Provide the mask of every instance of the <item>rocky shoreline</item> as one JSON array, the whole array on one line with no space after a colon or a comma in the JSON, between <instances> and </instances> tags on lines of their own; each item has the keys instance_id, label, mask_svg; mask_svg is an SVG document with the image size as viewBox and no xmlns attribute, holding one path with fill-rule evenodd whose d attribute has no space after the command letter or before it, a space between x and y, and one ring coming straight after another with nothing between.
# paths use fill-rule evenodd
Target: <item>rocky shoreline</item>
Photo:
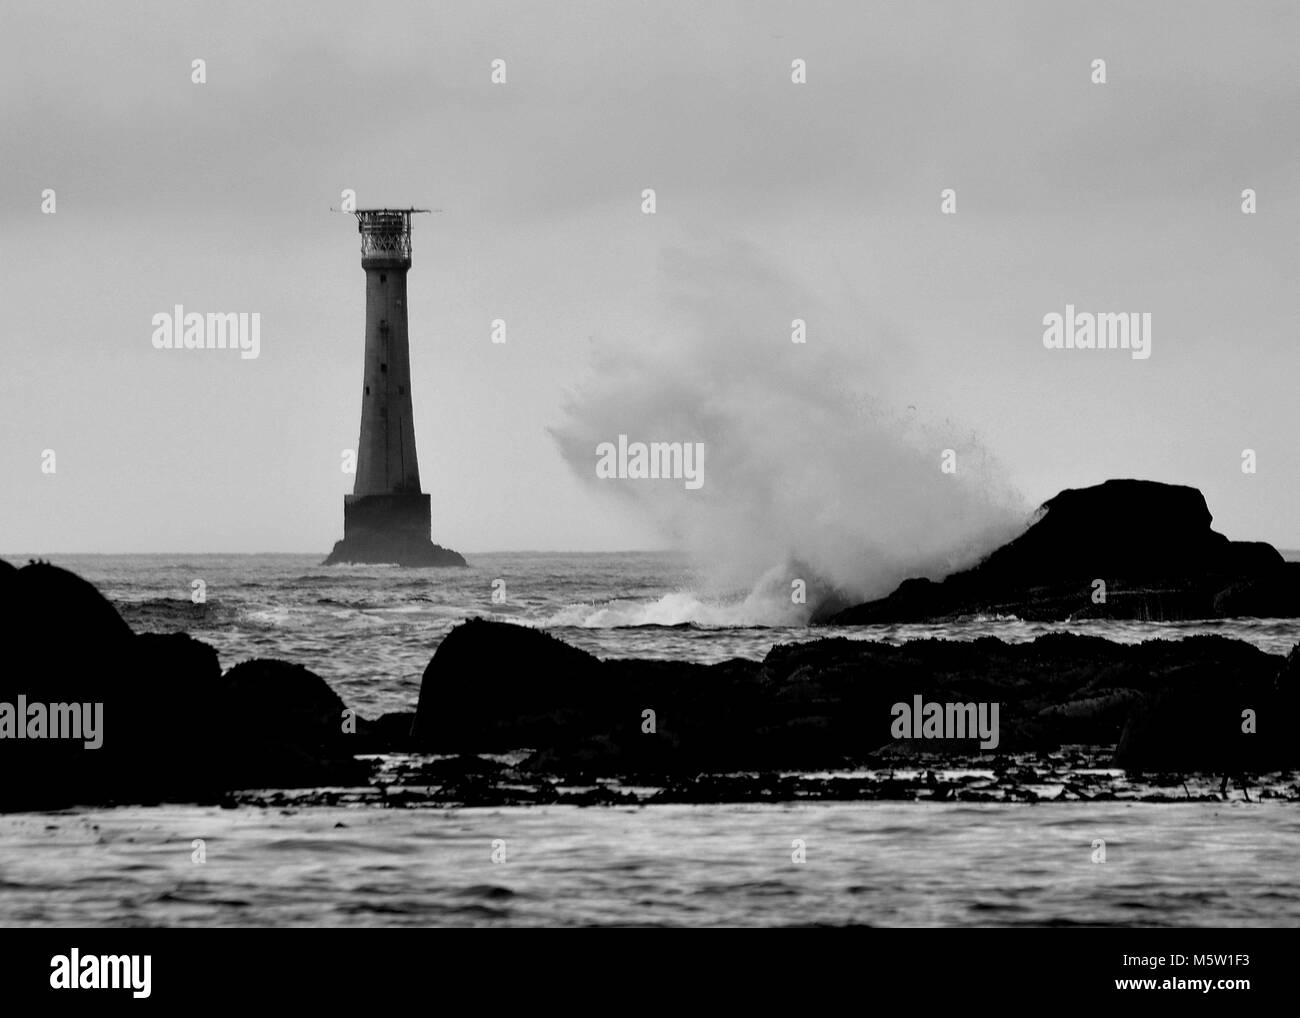
<instances>
[{"instance_id":1,"label":"rocky shoreline","mask_svg":"<svg viewBox=\"0 0 1300 1018\"><path fill-rule=\"evenodd\" d=\"M91 583L44 562L16 568L0 561L0 613L5 626L6 666L0 673L0 703L102 704L102 746L89 750L81 740L43 738L34 726L17 739L0 708L0 810L45 810L90 805L178 802L283 804L352 802L391 807L412 806L911 799L980 802L1122 799L1181 801L1229 797L1296 800L1300 745L1290 734L1300 703L1300 644L1285 659L1236 640L1204 636L1125 645L1062 633L1027 642L919 640L898 646L839 637L773 648L762 662L738 660L712 664L597 658L535 629L477 618L459 625L441 642L425 670L416 711L366 719L356 715L320 677L301 665L271 660L244 661L222 672L213 648L185 634L134 634ZM996 748L982 749L974 732L956 738L898 737L895 707L912 702L998 705Z\"/></svg>"},{"instance_id":2,"label":"rocky shoreline","mask_svg":"<svg viewBox=\"0 0 1300 1018\"><path fill-rule=\"evenodd\" d=\"M352 806L402 809L546 806L622 806L894 801L924 803L1144 802L1149 803L1244 802L1300 802L1300 771L1292 770L1223 780L1214 775L1171 773L1133 774L1103 765L1114 747L1076 746L1051 754L1002 754L994 760L913 757L903 769L883 765L854 771L797 773L761 772L683 776L657 784L638 784L635 778L582 779L534 774L507 759L469 755L450 757L396 754L375 757L376 779L366 788L244 791L226 796L222 805L288 809L318 806Z\"/></svg>"}]
</instances>

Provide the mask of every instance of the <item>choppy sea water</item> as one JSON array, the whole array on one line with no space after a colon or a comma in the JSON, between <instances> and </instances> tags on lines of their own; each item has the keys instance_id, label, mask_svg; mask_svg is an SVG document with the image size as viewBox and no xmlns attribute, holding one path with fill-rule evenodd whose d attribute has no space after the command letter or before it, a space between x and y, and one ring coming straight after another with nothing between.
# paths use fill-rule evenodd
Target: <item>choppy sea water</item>
<instances>
[{"instance_id":1,"label":"choppy sea water","mask_svg":"<svg viewBox=\"0 0 1300 1018\"><path fill-rule=\"evenodd\" d=\"M221 809L179 806L0 815L0 925L569 925L573 924L1172 925L1296 925L1300 915L1300 811L1285 803L1162 804L1093 802L1004 805L873 802L816 804L466 809L339 807ZM774 644L831 635L790 623L783 597L766 603L749 591L710 592L676 555L474 554L470 570L322 567L314 555L51 556L98 585L137 631L187 631L217 647L224 668L254 656L280 657L309 666L365 715L414 708L423 670L441 638L461 619L480 615L536 624L601 656L639 656L707 661L763 657ZM1031 639L1047 631L1076 631L1127 642L1211 632L1247 640L1272 653L1286 653L1300 638L1294 621L1237 619L1190 625L1136 623L1028 624L1015 619L981 619L957 625L856 627L833 635L896 642L919 637ZM796 838L803 843L806 862L791 861ZM1106 862L1094 862L1096 840L1106 843ZM494 581L504 582L505 602L493 601ZM504 842L505 862L491 861L497 841ZM195 839L203 841L204 862L195 862ZM200 579L206 602L191 601Z\"/></svg>"},{"instance_id":2,"label":"choppy sea water","mask_svg":"<svg viewBox=\"0 0 1300 1018\"><path fill-rule=\"evenodd\" d=\"M51 556L49 560L94 582L136 631L186 631L216 647L224 669L250 657L278 657L305 665L327 680L347 703L367 716L415 708L421 676L441 638L458 622L476 615L539 626L601 657L635 657L714 662L736 657L761 660L775 644L835 636L897 643L917 638L1030 640L1046 632L1079 632L1125 642L1213 633L1248 641L1271 653L1286 654L1300 639L1298 620L1231 619L1185 624L1127 622L1029 623L1013 618L984 618L955 624L885 625L823 629L793 623L788 585L781 584L763 598L748 590L712 591L681 557L666 553L494 553L469 555L470 569L410 570L379 566L321 567L319 555L113 555ZM192 603L196 582L202 580L203 604ZM493 601L494 590L503 591L504 602Z\"/></svg>"}]
</instances>

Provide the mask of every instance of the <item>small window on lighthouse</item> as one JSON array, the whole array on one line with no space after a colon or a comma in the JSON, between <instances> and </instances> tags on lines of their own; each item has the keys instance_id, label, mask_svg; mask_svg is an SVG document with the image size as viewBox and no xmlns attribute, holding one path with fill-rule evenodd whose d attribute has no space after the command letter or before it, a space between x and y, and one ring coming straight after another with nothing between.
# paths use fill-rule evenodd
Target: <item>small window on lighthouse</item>
<instances>
[{"instance_id":1,"label":"small window on lighthouse","mask_svg":"<svg viewBox=\"0 0 1300 1018\"><path fill-rule=\"evenodd\" d=\"M386 283L386 274L381 274L380 276L380 280L381 284Z\"/></svg>"},{"instance_id":2,"label":"small window on lighthouse","mask_svg":"<svg viewBox=\"0 0 1300 1018\"><path fill-rule=\"evenodd\" d=\"M386 363L381 363L380 368L381 372L386 373L387 367Z\"/></svg>"},{"instance_id":3,"label":"small window on lighthouse","mask_svg":"<svg viewBox=\"0 0 1300 1018\"><path fill-rule=\"evenodd\" d=\"M365 390L365 394L368 395L370 394L370 387L366 385Z\"/></svg>"}]
</instances>

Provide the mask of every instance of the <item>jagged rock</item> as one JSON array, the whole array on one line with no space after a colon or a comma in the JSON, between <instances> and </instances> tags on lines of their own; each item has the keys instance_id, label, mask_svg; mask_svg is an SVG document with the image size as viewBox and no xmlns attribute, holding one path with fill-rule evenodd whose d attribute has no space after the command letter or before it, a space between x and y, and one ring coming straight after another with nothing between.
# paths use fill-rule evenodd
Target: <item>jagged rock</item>
<instances>
[{"instance_id":1,"label":"jagged rock","mask_svg":"<svg viewBox=\"0 0 1300 1018\"><path fill-rule=\"evenodd\" d=\"M1300 563L1286 563L1276 549L1262 542L1233 542L1210 528L1211 517L1203 496L1195 488L1125 478L1082 489L1067 489L1043 504L1035 521L1026 531L970 569L951 575L940 583L921 578L904 581L890 596L833 613L822 612L816 621L842 625L939 621L973 615L1014 615L1029 621L1095 618L1181 620L1242 615L1273 617L1300 617ZM1105 601L1094 600L1095 580L1105 581Z\"/></svg>"}]
</instances>

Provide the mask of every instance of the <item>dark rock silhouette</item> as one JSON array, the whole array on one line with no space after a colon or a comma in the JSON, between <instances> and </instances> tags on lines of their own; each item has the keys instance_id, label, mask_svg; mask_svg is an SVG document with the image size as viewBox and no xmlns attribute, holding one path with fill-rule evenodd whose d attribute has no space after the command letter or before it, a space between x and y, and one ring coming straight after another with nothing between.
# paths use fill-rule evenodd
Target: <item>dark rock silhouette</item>
<instances>
[{"instance_id":1,"label":"dark rock silhouette","mask_svg":"<svg viewBox=\"0 0 1300 1018\"><path fill-rule=\"evenodd\" d=\"M1271 683L1261 683L1252 669L1226 668L1216 674L1188 670L1177 683L1148 693L1128 718L1117 749L1116 763L1128 769L1149 770L1155 769L1239 774L1293 766L1300 751L1288 747L1296 742L1290 733L1290 721L1300 707L1300 644L1296 645L1282 664Z\"/></svg>"},{"instance_id":2,"label":"dark rock silhouette","mask_svg":"<svg viewBox=\"0 0 1300 1018\"><path fill-rule=\"evenodd\" d=\"M0 567L0 639L5 656L0 675L0 703L16 705L21 694L29 704L102 704L102 746L88 750L84 740L0 738L0 766L7 777L0 785L0 810L59 808L79 804L215 801L225 792L246 787L321 785L348 776L364 781L366 769L353 763L352 746L325 733L326 717L340 735L342 706L323 680L302 669L276 662L246 662L222 677L215 649L184 634L134 634L111 605L91 584L68 571L42 562L20 568Z\"/></svg>"},{"instance_id":3,"label":"dark rock silhouette","mask_svg":"<svg viewBox=\"0 0 1300 1018\"><path fill-rule=\"evenodd\" d=\"M218 687L222 700L229 706L239 705L223 732L222 751L226 757L222 773L229 788L364 784L370 769L353 761L354 735L345 731L344 703L323 679L302 666L272 659L255 659L238 664L221 676Z\"/></svg>"},{"instance_id":4,"label":"dark rock silhouette","mask_svg":"<svg viewBox=\"0 0 1300 1018\"><path fill-rule=\"evenodd\" d=\"M828 614L816 621L845 625L938 621L979 614L1014 615L1026 620L1109 619L1184 620L1232 616L1300 617L1300 563L1286 563L1276 549L1262 542L1233 542L1210 528L1211 516L1202 494L1194 488L1140 480L1111 480L1093 487L1066 490L1044 503L1036 520L1026 531L972 568L938 581L908 579L887 597ZM1105 581L1105 600L1096 597L1095 580Z\"/></svg>"},{"instance_id":5,"label":"dark rock silhouette","mask_svg":"<svg viewBox=\"0 0 1300 1018\"><path fill-rule=\"evenodd\" d=\"M414 742L411 736L411 732L415 716L414 712L389 712L372 721L357 717L356 752L363 753L402 753L414 751Z\"/></svg>"},{"instance_id":6,"label":"dark rock silhouette","mask_svg":"<svg viewBox=\"0 0 1300 1018\"><path fill-rule=\"evenodd\" d=\"M1123 645L1097 638L1057 633L1029 642L920 640L899 646L838 638L774 647L761 662L737 659L716 664L598 658L536 629L477 619L459 625L443 640L424 672L417 710L349 724L342 699L306 667L273 660L248 660L222 674L214 648L181 633L136 635L92 585L64 569L35 563L18 570L0 562L0 703L102 703L103 747L92 750L75 740L0 738L0 810L61 808L81 804L217 801L240 789L310 788L325 797L368 782L372 766L356 754L457 754L450 762L404 757L421 785L439 784L438 801L490 805L504 801L608 803L625 801L619 791L563 787L588 778L625 777L664 789L665 801L777 800L797 794L784 772L850 766L907 767L939 757L990 762L996 773L1010 754L1072 754L1084 746L1134 773L1156 773L1161 788L1192 772L1242 776L1300 767L1300 744L1289 735L1300 703L1300 643L1286 659L1219 636ZM927 703L998 703L998 747L982 750L977 739L893 738L894 706L920 696ZM963 790L934 777L897 782L816 778L822 797L950 799ZM975 795L1034 797L1014 774ZM532 751L513 768L478 755ZM372 789L390 806L406 805L407 792ZM1062 790L1077 799L1092 796L1085 776ZM519 775L533 782L532 790L508 790ZM1228 547L1227 556L1260 556Z\"/></svg>"},{"instance_id":7,"label":"dark rock silhouette","mask_svg":"<svg viewBox=\"0 0 1300 1018\"><path fill-rule=\"evenodd\" d=\"M549 744L556 723L585 703L596 708L616 693L602 686L599 659L538 630L474 619L454 628L442 641L425 671L411 735L417 746L437 744L443 752L506 751L523 747ZM472 681L430 681L436 665L438 672L461 679L476 676ZM491 644L490 665L484 661L484 647ZM498 710L498 702L510 703L510 711ZM538 682L539 666L546 679Z\"/></svg>"},{"instance_id":8,"label":"dark rock silhouette","mask_svg":"<svg viewBox=\"0 0 1300 1018\"><path fill-rule=\"evenodd\" d=\"M429 538L405 533L388 533L375 531L354 534L336 543L322 565L353 564L394 564L407 567L464 567L468 564L459 553L433 543Z\"/></svg>"},{"instance_id":9,"label":"dark rock silhouette","mask_svg":"<svg viewBox=\"0 0 1300 1018\"><path fill-rule=\"evenodd\" d=\"M888 755L902 762L925 753L980 754L978 740L894 740L892 706L921 694L926 702L1000 704L998 753L1050 751L1074 744L1120 747L1116 759L1131 769L1247 770L1296 766L1300 745L1286 737L1292 700L1300 667L1294 652L1285 683L1277 678L1284 661L1241 642L1213 636L1129 645L1062 633L1015 645L989 638L969 642L924 640L898 646L837 638L773 648L762 663L736 660L712 665L596 658L534 629L477 619L455 628L436 651L424 674L412 739L426 752L467 753L536 749L522 769L554 775L663 777L751 770L853 766ZM1241 710L1257 711L1257 734L1243 734ZM647 733L645 710L654 710L655 733Z\"/></svg>"},{"instance_id":10,"label":"dark rock silhouette","mask_svg":"<svg viewBox=\"0 0 1300 1018\"><path fill-rule=\"evenodd\" d=\"M0 574L0 617L18 647L22 642L80 661L92 658L104 650L113 648L129 640L133 634L111 603L90 583L75 574L44 562L32 562L20 569L11 568ZM36 638L45 641L43 645L34 643Z\"/></svg>"}]
</instances>

